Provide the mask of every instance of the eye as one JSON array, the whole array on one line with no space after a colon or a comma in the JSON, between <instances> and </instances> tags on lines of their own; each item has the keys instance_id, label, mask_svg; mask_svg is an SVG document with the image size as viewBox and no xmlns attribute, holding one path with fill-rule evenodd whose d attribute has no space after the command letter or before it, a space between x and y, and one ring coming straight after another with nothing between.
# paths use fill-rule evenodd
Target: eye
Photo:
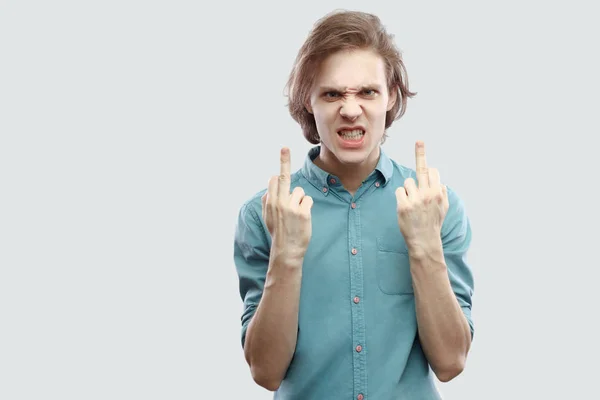
<instances>
[{"instance_id":1,"label":"eye","mask_svg":"<svg viewBox=\"0 0 600 400\"><path fill-rule=\"evenodd\" d=\"M367 96L367 97L371 97L375 95L376 93L376 91L372 89L365 89L364 91L363 89L363 94Z\"/></svg>"},{"instance_id":2,"label":"eye","mask_svg":"<svg viewBox=\"0 0 600 400\"><path fill-rule=\"evenodd\" d=\"M338 92L330 91L324 93L324 97L328 98L333 99L339 96L339 94Z\"/></svg>"}]
</instances>

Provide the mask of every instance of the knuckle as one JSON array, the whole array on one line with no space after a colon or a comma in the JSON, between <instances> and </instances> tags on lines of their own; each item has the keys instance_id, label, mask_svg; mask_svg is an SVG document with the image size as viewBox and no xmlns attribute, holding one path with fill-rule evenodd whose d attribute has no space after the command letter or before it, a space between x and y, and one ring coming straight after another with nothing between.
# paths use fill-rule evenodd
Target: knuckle
<instances>
[{"instance_id":1,"label":"knuckle","mask_svg":"<svg viewBox=\"0 0 600 400\"><path fill-rule=\"evenodd\" d=\"M314 202L313 198L310 196L305 196L305 198L307 198L308 204L311 208L313 206Z\"/></svg>"},{"instance_id":2,"label":"knuckle","mask_svg":"<svg viewBox=\"0 0 600 400\"><path fill-rule=\"evenodd\" d=\"M408 206L404 205L405 206L398 206L397 210L400 215L404 216L408 214L410 210Z\"/></svg>"}]
</instances>

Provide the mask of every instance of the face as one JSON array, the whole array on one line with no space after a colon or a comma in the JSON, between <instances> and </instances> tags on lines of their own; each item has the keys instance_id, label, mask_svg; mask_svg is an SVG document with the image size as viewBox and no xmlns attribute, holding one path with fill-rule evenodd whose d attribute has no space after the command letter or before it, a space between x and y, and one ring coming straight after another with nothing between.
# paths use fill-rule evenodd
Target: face
<instances>
[{"instance_id":1,"label":"face","mask_svg":"<svg viewBox=\"0 0 600 400\"><path fill-rule=\"evenodd\" d=\"M386 114L393 106L396 100L395 91L390 95L387 85L385 66L383 59L370 50L353 50L335 53L326 58L321 65L318 76L312 89L309 103L306 108L314 116L321 141L323 157L333 158L333 162L349 165L358 165L376 161L379 156L379 146L384 135Z\"/></svg>"}]
</instances>

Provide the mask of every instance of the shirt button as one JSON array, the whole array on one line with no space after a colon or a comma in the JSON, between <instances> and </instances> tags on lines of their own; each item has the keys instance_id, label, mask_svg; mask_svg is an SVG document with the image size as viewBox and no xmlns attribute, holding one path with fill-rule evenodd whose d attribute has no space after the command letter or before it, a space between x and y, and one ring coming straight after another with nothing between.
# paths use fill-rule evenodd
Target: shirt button
<instances>
[{"instance_id":1,"label":"shirt button","mask_svg":"<svg viewBox=\"0 0 600 400\"><path fill-rule=\"evenodd\" d=\"M351 203L351 208L354 209L356 208L356 203Z\"/></svg>"},{"instance_id":2,"label":"shirt button","mask_svg":"<svg viewBox=\"0 0 600 400\"><path fill-rule=\"evenodd\" d=\"M325 193L328 191L327 187L323 187L322 191Z\"/></svg>"},{"instance_id":3,"label":"shirt button","mask_svg":"<svg viewBox=\"0 0 600 400\"><path fill-rule=\"evenodd\" d=\"M356 346L356 350L357 352L361 352L362 351L362 347L363 346L360 345Z\"/></svg>"},{"instance_id":4,"label":"shirt button","mask_svg":"<svg viewBox=\"0 0 600 400\"><path fill-rule=\"evenodd\" d=\"M357 253L358 252L356 248L353 248L351 251L353 255L356 255Z\"/></svg>"},{"instance_id":5,"label":"shirt button","mask_svg":"<svg viewBox=\"0 0 600 400\"><path fill-rule=\"evenodd\" d=\"M360 300L359 297L354 297L353 301L354 301L355 304L358 304Z\"/></svg>"},{"instance_id":6,"label":"shirt button","mask_svg":"<svg viewBox=\"0 0 600 400\"><path fill-rule=\"evenodd\" d=\"M363 394L358 394L357 396L357 400L363 400L364 398Z\"/></svg>"},{"instance_id":7,"label":"shirt button","mask_svg":"<svg viewBox=\"0 0 600 400\"><path fill-rule=\"evenodd\" d=\"M331 184L335 184L336 182L337 181L333 178L331 178L330 181Z\"/></svg>"},{"instance_id":8,"label":"shirt button","mask_svg":"<svg viewBox=\"0 0 600 400\"><path fill-rule=\"evenodd\" d=\"M380 187L380 183L378 182L376 182L375 185L376 187Z\"/></svg>"}]
</instances>

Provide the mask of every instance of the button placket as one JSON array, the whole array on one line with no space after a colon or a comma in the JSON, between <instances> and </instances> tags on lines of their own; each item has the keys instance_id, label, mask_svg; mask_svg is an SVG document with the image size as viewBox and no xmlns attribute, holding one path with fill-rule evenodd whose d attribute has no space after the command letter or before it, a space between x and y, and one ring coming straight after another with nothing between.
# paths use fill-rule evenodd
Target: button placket
<instances>
[{"instance_id":1,"label":"button placket","mask_svg":"<svg viewBox=\"0 0 600 400\"><path fill-rule=\"evenodd\" d=\"M362 239L361 213L355 198L349 198L348 221L349 230L348 232L349 246L350 278L352 325L352 356L354 364L353 373L355 399L361 399L358 394L365 396L360 392L365 390L366 380L366 355L361 344L365 342L365 332L364 309L362 299L364 295L363 280L363 263L361 249L363 244Z\"/></svg>"}]
</instances>

